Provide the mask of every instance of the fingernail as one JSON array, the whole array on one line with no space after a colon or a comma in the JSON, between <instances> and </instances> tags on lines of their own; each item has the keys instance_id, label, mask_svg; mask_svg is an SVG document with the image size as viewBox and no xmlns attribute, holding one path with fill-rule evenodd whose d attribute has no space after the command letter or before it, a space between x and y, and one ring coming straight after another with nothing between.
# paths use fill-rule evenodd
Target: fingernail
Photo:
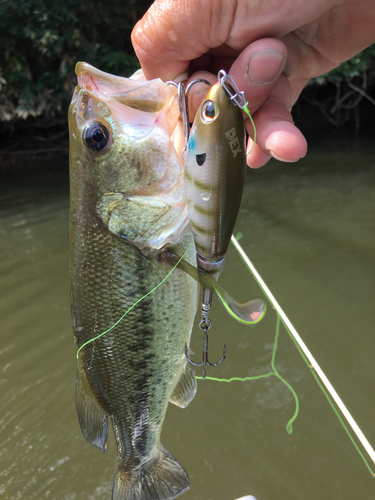
<instances>
[{"instance_id":1,"label":"fingernail","mask_svg":"<svg viewBox=\"0 0 375 500\"><path fill-rule=\"evenodd\" d=\"M280 157L276 155L271 151L267 152L275 159L282 162L291 163L297 162L300 158L295 159L291 160L285 159Z\"/></svg>"},{"instance_id":2,"label":"fingernail","mask_svg":"<svg viewBox=\"0 0 375 500\"><path fill-rule=\"evenodd\" d=\"M272 82L278 75L284 66L286 57L283 53L272 49L268 49L256 52L250 57L247 69L247 78L251 83L260 84L267 84Z\"/></svg>"}]
</instances>

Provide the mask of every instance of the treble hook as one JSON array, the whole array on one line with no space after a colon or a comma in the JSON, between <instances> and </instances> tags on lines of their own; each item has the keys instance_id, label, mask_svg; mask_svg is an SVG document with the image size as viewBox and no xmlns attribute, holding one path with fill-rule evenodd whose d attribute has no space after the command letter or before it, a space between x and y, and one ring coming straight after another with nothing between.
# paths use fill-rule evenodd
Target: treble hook
<instances>
[{"instance_id":1,"label":"treble hook","mask_svg":"<svg viewBox=\"0 0 375 500\"><path fill-rule=\"evenodd\" d=\"M208 357L208 329L210 328L211 324L210 320L206 319L202 319L200 323L199 322L199 326L203 332L203 353L202 362L198 363L195 362L190 358L187 344L185 344L185 355L187 359L192 365L197 366L203 366L203 375L202 377L204 381L206 376L206 371L207 365L212 366L216 366L220 364L225 359L226 355L226 345L224 345L223 354L222 358L218 362L214 363L209 362Z\"/></svg>"}]
</instances>

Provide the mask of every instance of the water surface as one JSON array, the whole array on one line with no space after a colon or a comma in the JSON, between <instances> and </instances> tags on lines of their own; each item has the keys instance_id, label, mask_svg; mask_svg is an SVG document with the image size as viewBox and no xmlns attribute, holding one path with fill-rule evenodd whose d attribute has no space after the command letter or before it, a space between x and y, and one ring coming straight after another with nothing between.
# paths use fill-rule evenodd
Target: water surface
<instances>
[{"instance_id":1,"label":"water surface","mask_svg":"<svg viewBox=\"0 0 375 500\"><path fill-rule=\"evenodd\" d=\"M72 337L69 304L68 257L68 193L67 158L63 157L19 172L9 169L4 177L0 199L0 319L0 499L20 499L89 500L110 498L116 447L111 434L105 456L88 444L81 435L74 405L75 347ZM375 154L369 149L357 147L309 151L307 158L294 165L281 165L275 162L258 171L249 171L244 199L236 229L244 234L240 242L371 443L375 446L375 386L374 341L375 236L374 219ZM163 445L183 464L191 479L191 490L181 497L185 500L231 500L250 493L260 500L371 499L375 498L375 483L341 426L286 332L282 328L276 360L277 371L296 389L300 402L300 413L289 436L284 427L294 412L294 400L288 389L274 377L252 382L227 384L200 380L197 396L188 408L182 410L170 404L162 436ZM213 310L210 334L210 356L213 362L220 357L223 344L227 343L228 359L219 367L211 369L209 375L218 377L247 376L270 372L276 315L270 306L263 323L252 328L237 324L217 304ZM231 294L241 301L265 297L232 247L221 280ZM196 323L192 343L196 358L200 358L201 336Z\"/></svg>"}]
</instances>

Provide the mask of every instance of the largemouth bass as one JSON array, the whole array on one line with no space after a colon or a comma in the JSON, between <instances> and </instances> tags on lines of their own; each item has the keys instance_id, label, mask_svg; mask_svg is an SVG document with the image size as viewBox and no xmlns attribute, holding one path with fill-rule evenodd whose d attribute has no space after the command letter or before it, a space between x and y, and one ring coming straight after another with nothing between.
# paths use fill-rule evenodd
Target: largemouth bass
<instances>
[{"instance_id":1,"label":"largemouth bass","mask_svg":"<svg viewBox=\"0 0 375 500\"><path fill-rule=\"evenodd\" d=\"M69 111L71 202L70 206L71 290L74 335L79 349L76 383L76 405L81 429L85 438L104 453L108 434L108 419L112 421L117 447L117 455L112 496L113 500L171 499L189 489L189 479L181 464L160 444L160 433L169 401L183 408L195 397L196 381L192 368L185 358L185 344L189 342L197 301L197 282L178 268L156 289L172 268L162 257L167 251L180 256L192 264L196 262L192 233L183 234L188 221L183 184L183 165L171 140L175 130L179 114L175 87L158 80L147 82L108 75L85 63L78 63L76 69L78 80Z\"/></svg>"}]
</instances>

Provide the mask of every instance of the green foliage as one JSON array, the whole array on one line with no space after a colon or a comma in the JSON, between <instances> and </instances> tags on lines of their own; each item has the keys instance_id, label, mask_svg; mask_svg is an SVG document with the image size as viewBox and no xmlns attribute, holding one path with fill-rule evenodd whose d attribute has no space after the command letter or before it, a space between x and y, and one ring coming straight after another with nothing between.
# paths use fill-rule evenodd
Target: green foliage
<instances>
[{"instance_id":1,"label":"green foliage","mask_svg":"<svg viewBox=\"0 0 375 500\"><path fill-rule=\"evenodd\" d=\"M304 100L318 107L327 120L337 127L341 127L350 122L355 125L355 130L359 131L362 120L373 115L373 110L368 110L375 104L375 100L372 96L375 83L375 43L360 53L328 73L310 80L309 84L304 90L302 94Z\"/></svg>"},{"instance_id":2,"label":"green foliage","mask_svg":"<svg viewBox=\"0 0 375 500\"><path fill-rule=\"evenodd\" d=\"M348 78L353 78L357 76L362 76L364 72L373 73L375 72L374 61L375 63L375 43L351 59L343 63L328 73L315 78L310 81L310 83L315 83L319 85L323 85L329 82L335 83L340 82Z\"/></svg>"},{"instance_id":3,"label":"green foliage","mask_svg":"<svg viewBox=\"0 0 375 500\"><path fill-rule=\"evenodd\" d=\"M103 70L122 75L129 75L139 67L131 46L130 35L134 25L147 9L151 0L68 0L0 0L0 120L7 120L17 117L37 116L43 113L54 114L66 109L75 83L74 65L80 60L86 61Z\"/></svg>"},{"instance_id":4,"label":"green foliage","mask_svg":"<svg viewBox=\"0 0 375 500\"><path fill-rule=\"evenodd\" d=\"M133 26L153 1L150 0L0 0L0 121L44 114L54 115L66 111L76 80L74 70L77 61L86 61L101 69L115 74L128 76L139 67L130 42L130 36ZM314 84L339 83L365 74L368 84L375 79L374 63L375 59L375 44L329 73L311 80Z\"/></svg>"}]
</instances>

